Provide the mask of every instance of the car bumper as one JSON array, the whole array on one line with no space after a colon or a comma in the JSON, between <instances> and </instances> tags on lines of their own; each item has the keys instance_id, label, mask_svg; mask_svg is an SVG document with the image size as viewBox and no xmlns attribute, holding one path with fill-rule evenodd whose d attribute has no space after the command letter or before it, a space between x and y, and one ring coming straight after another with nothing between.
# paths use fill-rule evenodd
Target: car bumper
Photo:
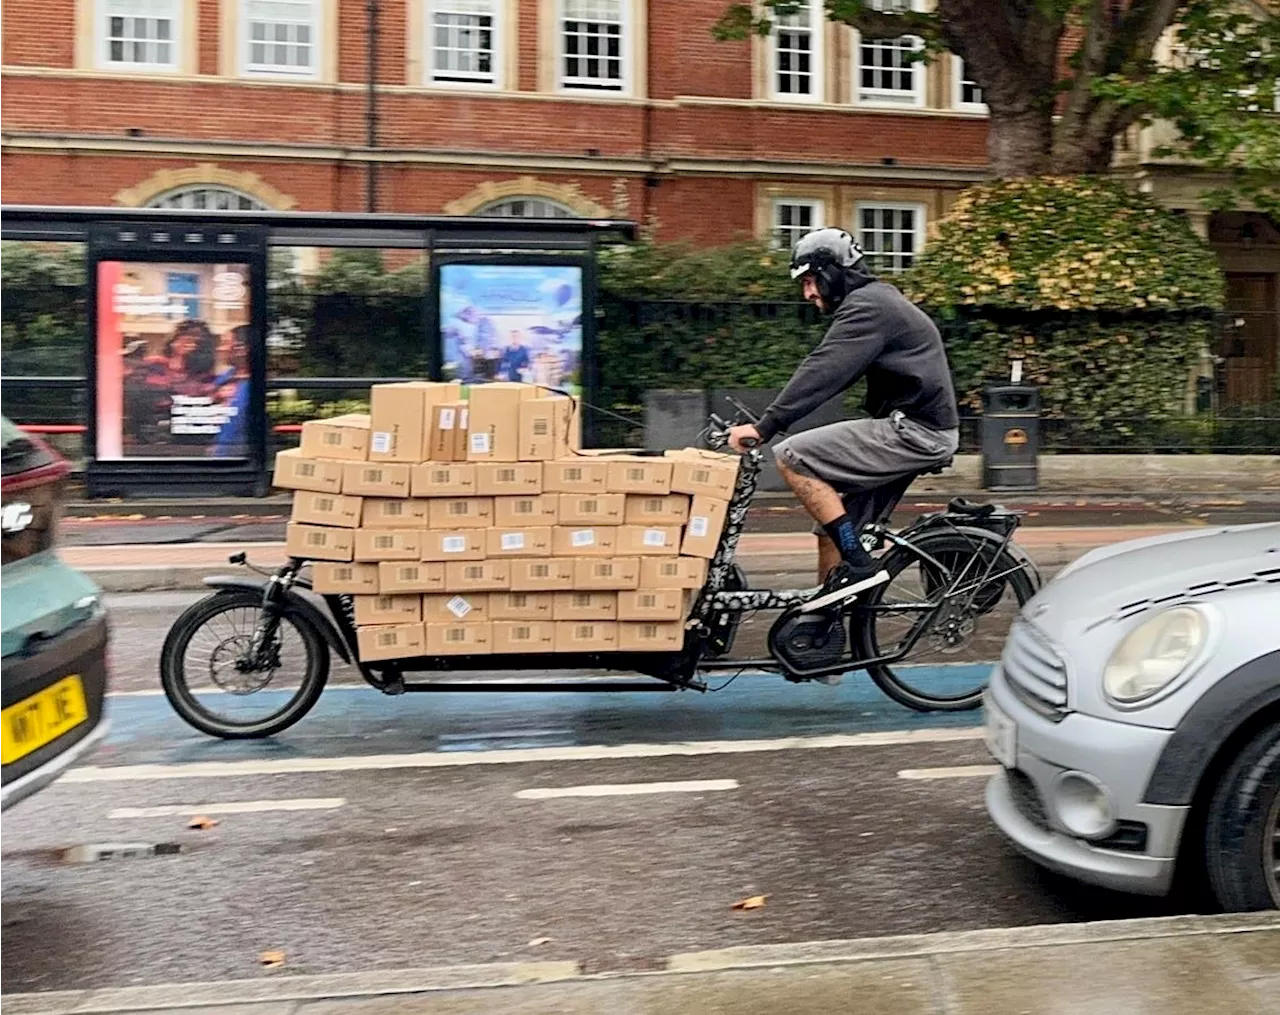
<instances>
[{"instance_id":1,"label":"car bumper","mask_svg":"<svg viewBox=\"0 0 1280 1015\"><path fill-rule=\"evenodd\" d=\"M4 785L0 793L0 810L4 810L44 788L64 774L68 769L93 752L109 733L110 721L104 716L91 731L66 750L37 768Z\"/></svg>"},{"instance_id":2,"label":"car bumper","mask_svg":"<svg viewBox=\"0 0 1280 1015\"><path fill-rule=\"evenodd\" d=\"M1122 891L1154 895L1166 894L1171 888L1181 835L1189 808L1143 804L1143 790L1170 732L1071 713L1055 723L1022 703L997 667L987 691L997 708L1016 725L1016 765L994 775L986 788L986 806L991 819L1016 848L1045 867L1084 882ZM1100 844L1068 832L1057 813L1055 791L1059 777L1067 772L1081 772L1105 786L1116 822L1144 829L1140 848L1112 848L1110 839Z\"/></svg>"}]
</instances>

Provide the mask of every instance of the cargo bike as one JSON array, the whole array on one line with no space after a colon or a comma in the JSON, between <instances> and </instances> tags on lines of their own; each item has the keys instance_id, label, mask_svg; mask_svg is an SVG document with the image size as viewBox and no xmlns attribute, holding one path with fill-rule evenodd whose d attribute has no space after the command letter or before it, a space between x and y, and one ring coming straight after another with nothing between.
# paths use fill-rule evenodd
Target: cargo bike
<instances>
[{"instance_id":1,"label":"cargo bike","mask_svg":"<svg viewBox=\"0 0 1280 1015\"><path fill-rule=\"evenodd\" d=\"M366 683L384 693L471 691L709 691L717 675L772 674L793 682L825 680L862 669L894 701L918 711L956 711L979 707L987 674L1014 616L1041 585L1036 567L1014 540L1021 513L995 505L952 500L945 509L925 514L899 533L890 529L889 516L916 476L911 474L881 491L860 537L879 558L887 579L834 610L811 608L820 588L781 590L751 589L735 555L765 460L759 446L743 453L720 541L687 615L681 649L663 652L587 652L424 656L372 662L359 660L352 596L315 594L304 559L294 557L273 573L254 568L242 551L229 560L257 573L206 578L212 593L189 607L168 631L161 657L162 686L169 701L184 721L207 734L230 739L270 737L300 720L314 705L327 684L333 655L357 668ZM760 611L778 611L767 635L767 656L735 659L731 653L744 618ZM712 413L702 441L710 450L726 449L729 426L755 420L746 408L735 402L736 416L728 421ZM627 674L631 677L581 679L581 672Z\"/></svg>"}]
</instances>

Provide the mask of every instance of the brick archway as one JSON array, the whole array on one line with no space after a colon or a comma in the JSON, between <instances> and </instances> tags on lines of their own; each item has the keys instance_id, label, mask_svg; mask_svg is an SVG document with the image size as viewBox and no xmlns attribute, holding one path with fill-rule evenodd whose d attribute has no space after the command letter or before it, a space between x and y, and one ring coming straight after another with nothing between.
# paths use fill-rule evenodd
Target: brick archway
<instances>
[{"instance_id":1,"label":"brick archway","mask_svg":"<svg viewBox=\"0 0 1280 1015\"><path fill-rule=\"evenodd\" d=\"M469 215L477 213L480 209L501 199L523 197L544 199L558 203L584 218L608 218L610 213L604 206L589 198L574 184L558 185L527 176L502 182L487 181L463 196L444 205L443 210L448 215Z\"/></svg>"},{"instance_id":2,"label":"brick archway","mask_svg":"<svg viewBox=\"0 0 1280 1015\"><path fill-rule=\"evenodd\" d=\"M195 186L221 186L241 192L253 198L272 210L285 211L296 207L296 199L283 193L253 173L230 170L215 164L204 163L186 168L160 170L141 182L114 195L115 203L128 207L145 207L164 194L179 188Z\"/></svg>"}]
</instances>

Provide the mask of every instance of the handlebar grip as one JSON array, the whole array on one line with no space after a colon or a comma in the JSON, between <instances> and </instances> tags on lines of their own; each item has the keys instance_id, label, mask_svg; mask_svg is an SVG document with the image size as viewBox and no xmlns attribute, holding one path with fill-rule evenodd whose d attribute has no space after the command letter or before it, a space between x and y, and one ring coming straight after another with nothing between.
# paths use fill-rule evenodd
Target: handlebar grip
<instances>
[{"instance_id":1,"label":"handlebar grip","mask_svg":"<svg viewBox=\"0 0 1280 1015\"><path fill-rule=\"evenodd\" d=\"M763 442L756 438L749 438L743 438L740 442L744 449L753 450L762 446Z\"/></svg>"}]
</instances>

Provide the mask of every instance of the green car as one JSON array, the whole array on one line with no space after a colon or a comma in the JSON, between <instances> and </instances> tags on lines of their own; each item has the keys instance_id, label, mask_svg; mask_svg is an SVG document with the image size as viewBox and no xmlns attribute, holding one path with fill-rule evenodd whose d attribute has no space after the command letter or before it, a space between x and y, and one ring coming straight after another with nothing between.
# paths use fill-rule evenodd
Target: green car
<instances>
[{"instance_id":1,"label":"green car","mask_svg":"<svg viewBox=\"0 0 1280 1015\"><path fill-rule=\"evenodd\" d=\"M85 575L63 562L56 552L57 532L69 464L43 442L24 433L6 418L0 417L2 480L0 487L0 528L2 532L0 668L0 759L2 763L2 810L48 785L101 742L109 726L103 710L107 681L108 622L100 591Z\"/></svg>"}]
</instances>

